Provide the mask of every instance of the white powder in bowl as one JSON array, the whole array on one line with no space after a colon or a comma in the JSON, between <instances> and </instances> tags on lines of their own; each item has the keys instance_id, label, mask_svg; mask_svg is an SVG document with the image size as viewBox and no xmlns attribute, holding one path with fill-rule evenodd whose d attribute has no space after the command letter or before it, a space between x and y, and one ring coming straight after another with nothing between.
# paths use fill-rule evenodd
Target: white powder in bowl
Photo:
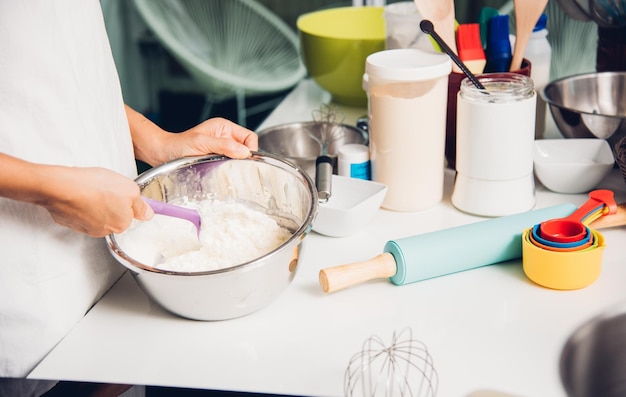
<instances>
[{"instance_id":1,"label":"white powder in bowl","mask_svg":"<svg viewBox=\"0 0 626 397\"><path fill-rule=\"evenodd\" d=\"M131 257L146 265L164 270L187 272L194 272L221 269L241 264L260 257L278 247L291 236L291 232L279 226L273 218L260 211L254 210L240 203L212 199L186 205L197 209L201 216L202 224L199 240L194 226L186 220L159 215L155 215L151 221L137 223L125 232L117 236L120 247Z\"/></svg>"}]
</instances>

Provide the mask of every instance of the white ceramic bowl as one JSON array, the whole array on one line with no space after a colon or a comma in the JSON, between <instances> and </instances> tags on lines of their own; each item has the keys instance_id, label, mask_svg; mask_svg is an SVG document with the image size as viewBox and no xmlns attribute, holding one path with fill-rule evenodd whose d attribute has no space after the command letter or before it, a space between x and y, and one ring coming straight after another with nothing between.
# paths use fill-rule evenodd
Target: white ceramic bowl
<instances>
[{"instance_id":1,"label":"white ceramic bowl","mask_svg":"<svg viewBox=\"0 0 626 397\"><path fill-rule=\"evenodd\" d=\"M336 175L332 175L332 194L328 202L319 204L318 213L312 227L315 232L332 237L343 237L351 235L363 229L373 218L380 207L387 191L387 186L378 182Z\"/></svg>"},{"instance_id":2,"label":"white ceramic bowl","mask_svg":"<svg viewBox=\"0 0 626 397\"><path fill-rule=\"evenodd\" d=\"M614 158L613 153L607 141L602 139L586 138L579 139L544 139L535 141L534 170L537 179L549 190L560 193L584 193L594 189L611 170L614 165Z\"/></svg>"}]
</instances>

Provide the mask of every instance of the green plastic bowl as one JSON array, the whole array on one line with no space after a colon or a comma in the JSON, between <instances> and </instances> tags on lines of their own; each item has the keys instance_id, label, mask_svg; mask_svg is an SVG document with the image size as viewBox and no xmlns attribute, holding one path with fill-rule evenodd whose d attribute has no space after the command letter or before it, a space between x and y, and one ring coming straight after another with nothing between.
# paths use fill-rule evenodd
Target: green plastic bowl
<instances>
[{"instance_id":1,"label":"green plastic bowl","mask_svg":"<svg viewBox=\"0 0 626 397\"><path fill-rule=\"evenodd\" d=\"M383 15L383 7L340 7L321 10L301 15L296 23L299 31L301 49L301 56L309 74L322 88L331 93L334 102L340 104L363 107L367 105L367 97L362 85L366 59L368 55L385 49L385 23Z\"/></svg>"}]
</instances>

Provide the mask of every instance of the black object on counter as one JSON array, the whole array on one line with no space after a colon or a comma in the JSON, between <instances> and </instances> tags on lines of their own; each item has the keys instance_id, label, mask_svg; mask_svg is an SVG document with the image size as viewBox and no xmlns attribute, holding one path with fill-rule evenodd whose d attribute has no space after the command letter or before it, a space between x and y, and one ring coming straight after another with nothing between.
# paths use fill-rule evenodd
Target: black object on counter
<instances>
[{"instance_id":1,"label":"black object on counter","mask_svg":"<svg viewBox=\"0 0 626 397\"><path fill-rule=\"evenodd\" d=\"M598 42L596 64L596 71L600 72L609 71L616 71L621 72L626 71L626 27L614 28L606 28L598 26Z\"/></svg>"}]
</instances>

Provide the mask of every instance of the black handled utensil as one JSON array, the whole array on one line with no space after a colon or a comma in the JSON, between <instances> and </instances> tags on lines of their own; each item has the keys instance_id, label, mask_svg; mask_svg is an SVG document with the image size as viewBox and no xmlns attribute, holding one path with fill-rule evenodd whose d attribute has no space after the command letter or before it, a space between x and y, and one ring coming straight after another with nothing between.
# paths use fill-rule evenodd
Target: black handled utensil
<instances>
[{"instance_id":1,"label":"black handled utensil","mask_svg":"<svg viewBox=\"0 0 626 397\"><path fill-rule=\"evenodd\" d=\"M431 21L425 19L420 22L420 29L425 33L430 35L450 57L461 70L477 88L486 91L485 87L484 87L462 61L447 44L437 33L434 28L434 26Z\"/></svg>"}]
</instances>

